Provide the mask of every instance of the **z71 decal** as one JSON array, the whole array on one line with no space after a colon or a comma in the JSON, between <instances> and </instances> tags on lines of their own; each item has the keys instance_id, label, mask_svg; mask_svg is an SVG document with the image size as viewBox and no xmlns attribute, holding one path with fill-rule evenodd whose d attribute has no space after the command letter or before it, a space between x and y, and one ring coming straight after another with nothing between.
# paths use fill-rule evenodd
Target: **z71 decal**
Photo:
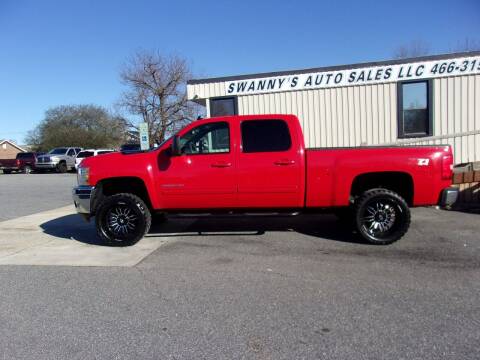
<instances>
[{"instance_id":1,"label":"z71 decal","mask_svg":"<svg viewBox=\"0 0 480 360\"><path fill-rule=\"evenodd\" d=\"M428 166L429 164L429 160L428 158L426 159L418 159L417 165L420 166Z\"/></svg>"}]
</instances>

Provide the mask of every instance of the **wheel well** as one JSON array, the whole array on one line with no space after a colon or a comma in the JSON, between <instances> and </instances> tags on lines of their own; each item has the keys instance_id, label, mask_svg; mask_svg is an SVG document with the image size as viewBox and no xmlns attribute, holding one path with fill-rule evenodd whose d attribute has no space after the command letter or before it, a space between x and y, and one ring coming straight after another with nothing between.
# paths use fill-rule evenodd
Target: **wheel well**
<instances>
[{"instance_id":1,"label":"wheel well","mask_svg":"<svg viewBox=\"0 0 480 360\"><path fill-rule=\"evenodd\" d=\"M96 187L98 191L96 195L98 197L104 197L109 196L120 193L128 193L133 194L141 198L150 209L152 209L152 207L147 189L144 183L140 178L132 177L121 177L119 178L113 178L107 179L100 181ZM97 205L99 200L97 199Z\"/></svg>"},{"instance_id":2,"label":"wheel well","mask_svg":"<svg viewBox=\"0 0 480 360\"><path fill-rule=\"evenodd\" d=\"M403 197L409 206L413 206L413 199L414 189L413 180L410 174L401 172L380 172L376 173L369 173L360 175L355 178L352 184L351 191L351 196L355 198L365 191L374 188L383 188L391 190Z\"/></svg>"}]
</instances>

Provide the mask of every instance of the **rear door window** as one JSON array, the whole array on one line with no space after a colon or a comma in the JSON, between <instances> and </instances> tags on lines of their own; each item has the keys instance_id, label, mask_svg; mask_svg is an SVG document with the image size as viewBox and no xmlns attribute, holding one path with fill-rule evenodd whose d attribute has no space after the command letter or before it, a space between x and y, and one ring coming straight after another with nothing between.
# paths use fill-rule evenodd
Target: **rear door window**
<instances>
[{"instance_id":1,"label":"rear door window","mask_svg":"<svg viewBox=\"0 0 480 360\"><path fill-rule=\"evenodd\" d=\"M291 148L291 140L289 128L285 121L281 120L249 120L241 123L242 143L242 148L244 153L265 152L277 152L286 151Z\"/></svg>"}]
</instances>

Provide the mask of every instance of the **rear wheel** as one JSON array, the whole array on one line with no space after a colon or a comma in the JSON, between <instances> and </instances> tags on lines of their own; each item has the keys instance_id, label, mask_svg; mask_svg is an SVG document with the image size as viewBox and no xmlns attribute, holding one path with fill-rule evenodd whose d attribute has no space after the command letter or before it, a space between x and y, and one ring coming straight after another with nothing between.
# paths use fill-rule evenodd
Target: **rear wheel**
<instances>
[{"instance_id":1,"label":"rear wheel","mask_svg":"<svg viewBox=\"0 0 480 360\"><path fill-rule=\"evenodd\" d=\"M3 173L6 174L11 174L11 170L3 170Z\"/></svg>"},{"instance_id":2,"label":"rear wheel","mask_svg":"<svg viewBox=\"0 0 480 360\"><path fill-rule=\"evenodd\" d=\"M355 226L362 237L370 243L383 245L390 244L400 239L408 230L410 223L410 211L407 203L401 196L394 192L386 189L379 188L369 190L363 193L355 203Z\"/></svg>"},{"instance_id":3,"label":"rear wheel","mask_svg":"<svg viewBox=\"0 0 480 360\"><path fill-rule=\"evenodd\" d=\"M121 193L105 198L99 206L96 215L96 227L98 236L107 244L111 246L129 246L134 244L140 240L149 230L151 225L151 214L148 208L142 199L135 195L126 193Z\"/></svg>"}]
</instances>

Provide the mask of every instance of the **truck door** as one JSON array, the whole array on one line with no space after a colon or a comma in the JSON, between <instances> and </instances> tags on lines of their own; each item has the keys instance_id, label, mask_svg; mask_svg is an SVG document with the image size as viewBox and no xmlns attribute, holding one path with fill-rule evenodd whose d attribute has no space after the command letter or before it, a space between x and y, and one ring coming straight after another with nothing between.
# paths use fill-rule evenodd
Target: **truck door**
<instances>
[{"instance_id":1,"label":"truck door","mask_svg":"<svg viewBox=\"0 0 480 360\"><path fill-rule=\"evenodd\" d=\"M71 148L67 151L66 156L66 163L68 168L74 167L75 161L76 152L75 151L73 148Z\"/></svg>"},{"instance_id":2,"label":"truck door","mask_svg":"<svg viewBox=\"0 0 480 360\"><path fill-rule=\"evenodd\" d=\"M159 166L158 183L161 195L160 201L164 209L190 209L227 208L236 206L236 169L234 155L234 143L228 122L206 122L200 121L199 125L180 135L180 147L183 155L166 157L159 154Z\"/></svg>"},{"instance_id":3,"label":"truck door","mask_svg":"<svg viewBox=\"0 0 480 360\"><path fill-rule=\"evenodd\" d=\"M266 208L285 207L299 207L303 206L304 197L303 152L297 137L293 136L288 124L285 120L268 119L245 120L240 123L241 145L238 155L238 201L240 207L262 207Z\"/></svg>"}]
</instances>

